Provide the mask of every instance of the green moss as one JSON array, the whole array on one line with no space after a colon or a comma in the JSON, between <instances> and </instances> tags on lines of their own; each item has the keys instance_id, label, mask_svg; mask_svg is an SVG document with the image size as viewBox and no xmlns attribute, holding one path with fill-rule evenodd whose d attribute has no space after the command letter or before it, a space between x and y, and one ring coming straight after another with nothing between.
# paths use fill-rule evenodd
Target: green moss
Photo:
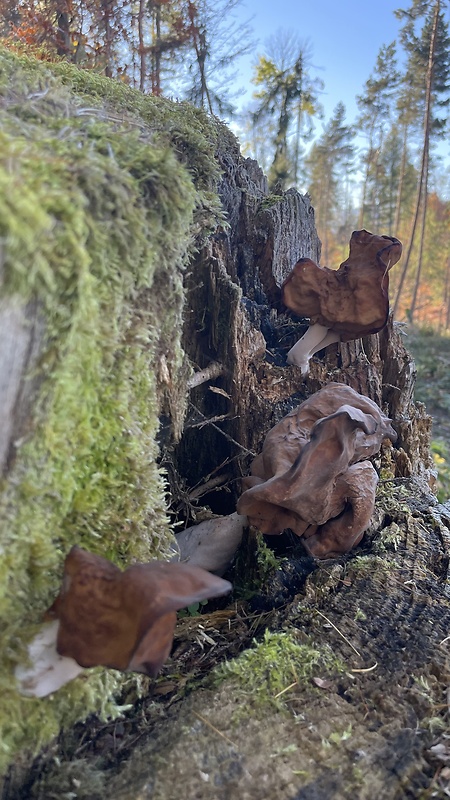
<instances>
[{"instance_id":1,"label":"green moss","mask_svg":"<svg viewBox=\"0 0 450 800\"><path fill-rule=\"evenodd\" d=\"M352 734L352 724L350 723L347 728L336 731L333 731L325 742L335 745L339 745L344 742L351 738Z\"/></svg>"},{"instance_id":2,"label":"green moss","mask_svg":"<svg viewBox=\"0 0 450 800\"><path fill-rule=\"evenodd\" d=\"M260 210L266 210L271 208L279 203L283 200L283 196L276 194L270 194L264 198L260 205Z\"/></svg>"},{"instance_id":3,"label":"green moss","mask_svg":"<svg viewBox=\"0 0 450 800\"><path fill-rule=\"evenodd\" d=\"M411 513L410 506L405 502L410 495L409 487L403 483L397 483L396 480L387 479L379 482L376 493L376 506L386 513L391 515L395 515L397 519L406 521L409 517Z\"/></svg>"},{"instance_id":4,"label":"green moss","mask_svg":"<svg viewBox=\"0 0 450 800\"><path fill-rule=\"evenodd\" d=\"M120 687L119 673L91 671L46 700L27 700L17 694L13 674L14 664L24 658L25 645L57 591L64 557L74 542L124 565L135 559L145 560L166 553L171 534L165 514L165 479L156 465L158 417L164 407L170 409L175 429L180 431L185 407L185 361L180 342L184 296L183 271L193 250L221 218L215 188L219 172L214 156L217 126L195 109L148 97L99 76L62 64L49 66L0 50L0 237L3 244L3 294L23 307L30 301L37 305L45 334L35 377L40 385L28 431L0 495L0 642L2 657L0 684L3 701L0 713L0 770L19 748L36 749L64 724L69 725L94 710L113 713L112 693Z\"/></svg>"},{"instance_id":5,"label":"green moss","mask_svg":"<svg viewBox=\"0 0 450 800\"><path fill-rule=\"evenodd\" d=\"M361 578L366 577L379 580L389 576L396 567L395 561L376 555L369 554L362 556L357 556L351 560L349 570L352 575L356 575Z\"/></svg>"},{"instance_id":6,"label":"green moss","mask_svg":"<svg viewBox=\"0 0 450 800\"><path fill-rule=\"evenodd\" d=\"M221 665L216 669L214 678L217 683L231 677L237 697L242 704L250 705L256 709L264 709L269 705L278 708L283 708L289 699L289 693L299 688L317 674L323 676L324 672L344 672L344 666L334 655L328 646L315 646L313 642L299 644L291 633L273 633L266 630L263 639L234 660Z\"/></svg>"},{"instance_id":7,"label":"green moss","mask_svg":"<svg viewBox=\"0 0 450 800\"><path fill-rule=\"evenodd\" d=\"M391 524L381 530L376 538L372 541L372 550L375 555L382 555L388 551L397 551L399 544L404 540L404 534L400 527L394 521Z\"/></svg>"},{"instance_id":8,"label":"green moss","mask_svg":"<svg viewBox=\"0 0 450 800\"><path fill-rule=\"evenodd\" d=\"M260 534L257 539L256 557L256 561L258 576L258 587L263 586L271 574L279 569L281 561L275 554L273 550L268 546Z\"/></svg>"},{"instance_id":9,"label":"green moss","mask_svg":"<svg viewBox=\"0 0 450 800\"><path fill-rule=\"evenodd\" d=\"M31 790L30 799L42 800L42 798L49 800L101 800L107 796L106 773L90 760L86 759L80 759L62 762L56 758L38 777Z\"/></svg>"},{"instance_id":10,"label":"green moss","mask_svg":"<svg viewBox=\"0 0 450 800\"><path fill-rule=\"evenodd\" d=\"M251 540L250 547L243 547L238 551L233 582L234 595L242 599L249 599L269 585L281 566L284 559L278 559L274 552L266 543L258 532Z\"/></svg>"}]
</instances>

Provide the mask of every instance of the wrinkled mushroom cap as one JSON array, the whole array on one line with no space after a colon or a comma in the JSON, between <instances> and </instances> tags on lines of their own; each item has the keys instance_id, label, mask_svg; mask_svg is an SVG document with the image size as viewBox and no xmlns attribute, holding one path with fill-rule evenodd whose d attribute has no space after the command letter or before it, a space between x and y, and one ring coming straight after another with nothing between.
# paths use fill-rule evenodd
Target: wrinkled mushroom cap
<instances>
[{"instance_id":1,"label":"wrinkled mushroom cap","mask_svg":"<svg viewBox=\"0 0 450 800\"><path fill-rule=\"evenodd\" d=\"M335 382L330 382L282 418L268 433L263 444L262 451L251 463L251 475L266 480L276 475L286 472L292 465L310 439L312 429L317 421L337 412L339 408L345 405L358 409L364 414L372 416L375 420L377 426L373 435L365 433L357 434L357 445L354 458L357 461L371 456L378 452L382 440L386 438L395 442L397 435L391 424L391 420L382 412L375 402L357 392L349 386Z\"/></svg>"},{"instance_id":2,"label":"wrinkled mushroom cap","mask_svg":"<svg viewBox=\"0 0 450 800\"><path fill-rule=\"evenodd\" d=\"M312 324L319 324L340 335L342 342L380 331L387 322L389 307L388 289L389 283L388 272L401 256L402 244L394 237L374 235L365 230L353 232L350 242L350 255L337 270L319 266L310 259L300 259L285 280L281 288L282 302L299 316L309 318Z\"/></svg>"},{"instance_id":3,"label":"wrinkled mushroom cap","mask_svg":"<svg viewBox=\"0 0 450 800\"><path fill-rule=\"evenodd\" d=\"M123 572L109 561L75 546L66 557L62 586L58 596L46 615L48 619L58 619L60 624L57 639L57 650L60 655L70 657L83 667L101 665L118 669L140 671L155 676L170 652L177 610L197 601L223 595L231 590L231 583L194 566L156 561L133 565Z\"/></svg>"},{"instance_id":4,"label":"wrinkled mushroom cap","mask_svg":"<svg viewBox=\"0 0 450 800\"><path fill-rule=\"evenodd\" d=\"M402 245L398 239L385 235L375 235L363 229L352 233L349 244L349 258L340 265L341 267L347 264L349 261L359 263L363 266L367 263L377 262L383 269L388 268L388 270L399 261L402 251Z\"/></svg>"},{"instance_id":5,"label":"wrinkled mushroom cap","mask_svg":"<svg viewBox=\"0 0 450 800\"><path fill-rule=\"evenodd\" d=\"M396 440L396 434L387 418L374 402L345 385L332 383L322 389L281 420L267 435L262 452L252 464L252 475L243 481L244 491L238 502L237 511L247 515L250 523L266 534L278 534L288 527L305 540L305 545L311 554L321 558L348 551L360 540L373 511L377 474L366 458L377 453L384 438Z\"/></svg>"},{"instance_id":6,"label":"wrinkled mushroom cap","mask_svg":"<svg viewBox=\"0 0 450 800\"><path fill-rule=\"evenodd\" d=\"M361 540L365 531L368 527L373 513L378 476L371 463L367 461L362 461L349 467L347 471L338 478L337 495L344 499L345 505L341 513L315 529L311 528L305 534L303 541L306 550L316 558L331 558L344 554L357 545Z\"/></svg>"}]
</instances>

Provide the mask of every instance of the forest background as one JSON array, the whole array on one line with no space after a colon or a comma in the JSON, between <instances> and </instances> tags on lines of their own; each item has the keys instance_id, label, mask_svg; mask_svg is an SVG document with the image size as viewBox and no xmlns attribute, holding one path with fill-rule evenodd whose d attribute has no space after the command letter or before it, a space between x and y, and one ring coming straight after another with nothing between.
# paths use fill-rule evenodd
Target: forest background
<instances>
[{"instance_id":1,"label":"forest background","mask_svg":"<svg viewBox=\"0 0 450 800\"><path fill-rule=\"evenodd\" d=\"M273 194L292 186L310 194L322 243L321 263L335 268L346 258L350 231L361 228L398 237L405 244L401 265L391 276L391 296L396 318L443 331L450 328L450 173L448 166L450 83L449 3L444 0L414 0L393 13L391 41L380 41L378 56L356 99L357 117L347 121L345 104L339 97L329 118L325 118L321 100L326 90L320 68L313 66L313 40L304 40L294 28L281 28L262 44L255 41L251 19L242 23L241 0L0 0L0 39L9 46L48 60L65 59L153 94L188 101L222 117L237 133L244 153L257 159L267 174ZM244 103L236 87L240 86L240 63L253 53L252 93L246 90ZM385 32L373 30L374 37Z\"/></svg>"},{"instance_id":2,"label":"forest background","mask_svg":"<svg viewBox=\"0 0 450 800\"><path fill-rule=\"evenodd\" d=\"M150 93L201 106L225 120L239 136L243 153L257 159L267 174L274 195L292 186L310 194L322 247L321 263L335 268L347 257L350 233L359 227L400 238L405 248L400 266L391 273L391 297L396 319L410 322L410 346L419 367L419 399L425 400L435 420L435 453L442 497L450 495L449 431L445 427L450 405L450 338L450 182L449 153L450 61L449 3L444 0L413 0L394 11L389 41L380 41L378 55L356 98L357 118L347 121L345 104L338 96L332 114L326 119L321 102L326 89L320 68L313 65L314 40L305 40L294 27L278 29L264 44L255 40L251 19L243 21L241 0L0 0L0 40L9 47L48 60L66 60ZM241 65L252 54L251 87L245 87L243 99ZM417 337L417 327L429 335ZM373 37L386 33L374 28Z\"/></svg>"}]
</instances>

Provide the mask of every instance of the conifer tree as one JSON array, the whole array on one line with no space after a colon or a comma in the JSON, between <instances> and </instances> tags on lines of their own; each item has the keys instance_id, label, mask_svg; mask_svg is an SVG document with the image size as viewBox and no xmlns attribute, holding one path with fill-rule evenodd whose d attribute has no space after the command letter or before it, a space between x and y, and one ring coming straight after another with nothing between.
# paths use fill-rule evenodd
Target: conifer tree
<instances>
[{"instance_id":1,"label":"conifer tree","mask_svg":"<svg viewBox=\"0 0 450 800\"><path fill-rule=\"evenodd\" d=\"M354 147L352 143L354 132L350 126L345 124L346 109L343 103L338 103L331 118L325 127L322 136L313 145L307 160L309 175L308 191L315 209L317 228L322 241L322 253L325 264L329 260L330 246L330 234L341 194L341 188L346 184L346 176L352 171L354 156Z\"/></svg>"},{"instance_id":2,"label":"conifer tree","mask_svg":"<svg viewBox=\"0 0 450 800\"><path fill-rule=\"evenodd\" d=\"M267 55L260 55L252 82L260 89L253 95L259 104L253 114L253 121L256 126L275 119L275 132L272 142L273 154L268 176L271 186L277 185L284 188L290 183L297 184L300 176L300 150L305 118L309 119L322 113L318 97L323 83L310 75L310 49L308 43L301 43L296 37L284 31L280 31L267 42Z\"/></svg>"},{"instance_id":3,"label":"conifer tree","mask_svg":"<svg viewBox=\"0 0 450 800\"><path fill-rule=\"evenodd\" d=\"M367 147L363 153L364 171L358 228L362 228L366 225L377 227L379 223L376 212L379 208L382 195L382 186L380 162L383 148L387 133L392 123L395 103L395 93L399 82L400 74L397 68L396 47L394 42L380 48L373 73L366 82L364 93L357 97L357 102L360 113L355 125L367 136Z\"/></svg>"}]
</instances>

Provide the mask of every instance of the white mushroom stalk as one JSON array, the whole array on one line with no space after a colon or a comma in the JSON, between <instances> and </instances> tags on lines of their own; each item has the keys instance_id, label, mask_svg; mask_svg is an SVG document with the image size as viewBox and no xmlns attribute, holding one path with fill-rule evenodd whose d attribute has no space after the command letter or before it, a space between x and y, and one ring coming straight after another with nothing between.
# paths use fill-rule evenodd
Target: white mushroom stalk
<instances>
[{"instance_id":1,"label":"white mushroom stalk","mask_svg":"<svg viewBox=\"0 0 450 800\"><path fill-rule=\"evenodd\" d=\"M295 365L301 369L302 375L308 374L309 370L309 362L312 356L320 350L334 343L340 342L341 338L339 334L320 324L314 324L309 327L305 333L289 351L287 354L287 363L291 365Z\"/></svg>"},{"instance_id":2,"label":"white mushroom stalk","mask_svg":"<svg viewBox=\"0 0 450 800\"><path fill-rule=\"evenodd\" d=\"M56 620L44 625L28 646L28 664L18 664L15 670L15 676L17 680L20 693L26 696L39 698L44 697L56 691L85 670L72 658L59 655L56 648L56 644L60 621Z\"/></svg>"}]
</instances>

